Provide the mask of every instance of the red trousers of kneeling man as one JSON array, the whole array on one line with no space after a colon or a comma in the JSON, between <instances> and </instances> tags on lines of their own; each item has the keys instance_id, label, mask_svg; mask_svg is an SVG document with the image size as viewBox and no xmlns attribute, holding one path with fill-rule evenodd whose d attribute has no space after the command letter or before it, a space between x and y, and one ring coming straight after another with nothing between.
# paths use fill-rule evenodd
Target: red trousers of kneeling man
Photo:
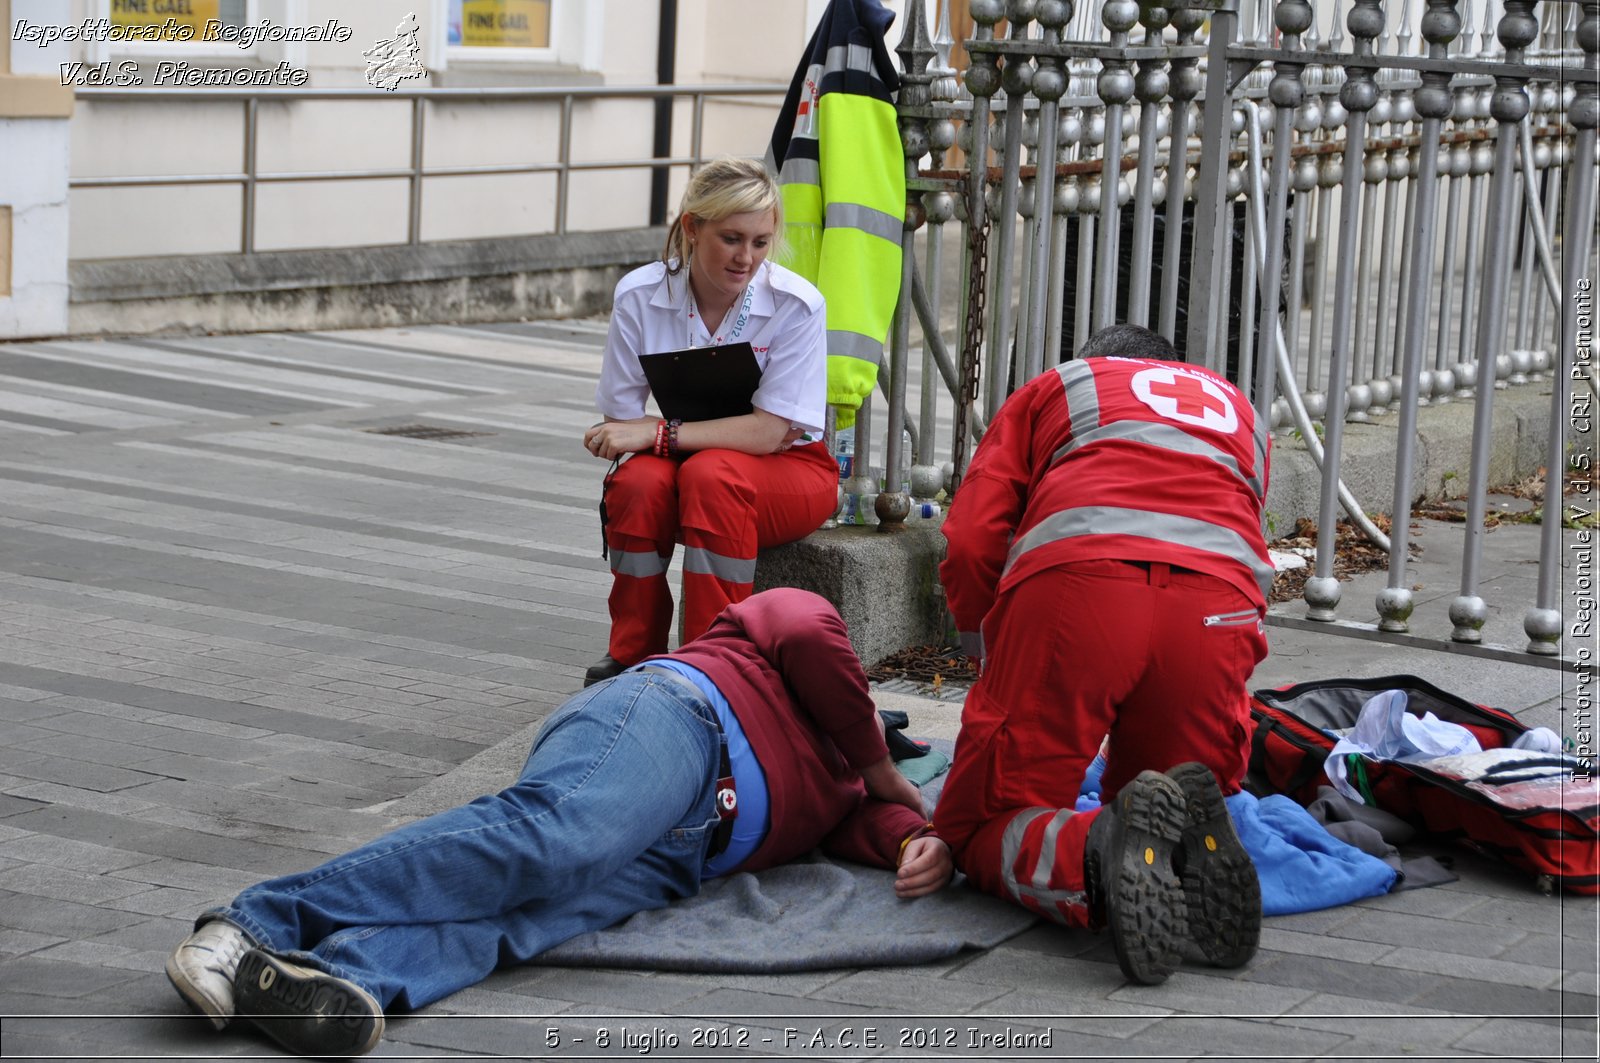
<instances>
[{"instance_id":1,"label":"red trousers of kneeling man","mask_svg":"<svg viewBox=\"0 0 1600 1063\"><path fill-rule=\"evenodd\" d=\"M1083 863L1086 835L1096 811L1073 812L1086 770L1108 733L1111 750L1100 793L1105 802L1142 770L1163 771L1190 760L1211 766L1225 794L1237 792L1247 764L1249 743L1247 679L1266 651L1258 607L1223 579L1165 565L1107 560L1073 562L1029 577L1003 593L982 624L987 654L982 675L966 698L953 766L935 813L935 828L951 846L957 865L980 888L1068 926L1088 926Z\"/></svg>"},{"instance_id":2,"label":"red trousers of kneeling man","mask_svg":"<svg viewBox=\"0 0 1600 1063\"><path fill-rule=\"evenodd\" d=\"M612 622L608 653L624 665L667 650L674 601L666 578L676 542L684 543L682 639L687 642L700 635L726 606L743 600L752 594L757 550L797 540L816 530L837 506L838 466L824 445L809 444L765 456L722 449L699 451L679 461L640 453L624 461L612 476L606 491L607 542L613 582L608 604Z\"/></svg>"}]
</instances>

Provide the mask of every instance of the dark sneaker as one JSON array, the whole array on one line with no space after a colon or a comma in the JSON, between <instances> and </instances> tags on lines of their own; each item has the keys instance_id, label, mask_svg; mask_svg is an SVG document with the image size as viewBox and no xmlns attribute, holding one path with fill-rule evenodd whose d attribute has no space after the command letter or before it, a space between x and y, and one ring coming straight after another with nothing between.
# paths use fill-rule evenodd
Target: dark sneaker
<instances>
[{"instance_id":1,"label":"dark sneaker","mask_svg":"<svg viewBox=\"0 0 1600 1063\"><path fill-rule=\"evenodd\" d=\"M287 1050L300 1056L339 1057L366 1054L379 1043L385 1026L382 1009L372 995L354 983L316 969L300 966L258 949L250 949L241 959L235 984L236 1015L251 1022Z\"/></svg>"},{"instance_id":2,"label":"dark sneaker","mask_svg":"<svg viewBox=\"0 0 1600 1063\"><path fill-rule=\"evenodd\" d=\"M1168 776L1147 770L1130 782L1097 814L1086 838L1085 874L1092 925L1108 928L1119 965L1128 980L1148 986L1163 983L1180 962L1183 937L1184 894L1171 862L1185 823L1183 791Z\"/></svg>"},{"instance_id":3,"label":"dark sneaker","mask_svg":"<svg viewBox=\"0 0 1600 1063\"><path fill-rule=\"evenodd\" d=\"M626 666L616 660L608 654L586 669L584 684L584 688L619 675L624 671Z\"/></svg>"},{"instance_id":4,"label":"dark sneaker","mask_svg":"<svg viewBox=\"0 0 1600 1063\"><path fill-rule=\"evenodd\" d=\"M215 1029L223 1029L234 1014L234 983L238 963L246 951L254 944L240 928L223 920L213 920L202 925L187 937L168 958L165 969L169 980L180 995L193 1009L208 1016Z\"/></svg>"},{"instance_id":5,"label":"dark sneaker","mask_svg":"<svg viewBox=\"0 0 1600 1063\"><path fill-rule=\"evenodd\" d=\"M1209 963L1226 968L1241 967L1256 953L1261 929L1261 899L1258 877L1251 858L1240 841L1213 772L1201 763L1189 762L1170 769L1167 774L1184 792L1187 822L1174 863L1185 893L1189 936Z\"/></svg>"}]
</instances>

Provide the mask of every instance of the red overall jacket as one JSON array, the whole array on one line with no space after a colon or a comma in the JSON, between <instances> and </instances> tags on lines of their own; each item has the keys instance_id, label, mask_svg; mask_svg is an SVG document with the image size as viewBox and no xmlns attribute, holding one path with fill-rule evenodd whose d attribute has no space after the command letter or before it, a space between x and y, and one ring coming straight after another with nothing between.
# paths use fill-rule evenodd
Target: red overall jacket
<instances>
[{"instance_id":1,"label":"red overall jacket","mask_svg":"<svg viewBox=\"0 0 1600 1063\"><path fill-rule=\"evenodd\" d=\"M974 635L1000 592L1037 571L1077 560L1101 558L1169 563L1216 576L1233 584L1263 609L1272 571L1260 522L1268 478L1269 440L1245 397L1224 379L1195 365L1101 356L1065 362L1035 378L1008 398L989 428L952 503L943 531L950 549L939 571L956 625L971 653Z\"/></svg>"}]
</instances>

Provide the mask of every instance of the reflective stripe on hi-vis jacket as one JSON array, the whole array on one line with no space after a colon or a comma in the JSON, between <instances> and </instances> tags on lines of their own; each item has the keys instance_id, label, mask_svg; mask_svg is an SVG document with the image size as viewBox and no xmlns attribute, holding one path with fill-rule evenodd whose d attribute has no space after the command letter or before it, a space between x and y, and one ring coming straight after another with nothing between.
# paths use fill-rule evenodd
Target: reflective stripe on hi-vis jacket
<instances>
[{"instance_id":1,"label":"reflective stripe on hi-vis jacket","mask_svg":"<svg viewBox=\"0 0 1600 1063\"><path fill-rule=\"evenodd\" d=\"M786 265L818 286L827 304L828 402L837 408L839 428L854 423L854 412L876 384L883 349L899 294L905 201L905 167L892 96L899 83L883 37L894 15L873 0L833 0L822 18L795 75L769 144L768 165L778 173L785 209Z\"/></svg>"}]
</instances>

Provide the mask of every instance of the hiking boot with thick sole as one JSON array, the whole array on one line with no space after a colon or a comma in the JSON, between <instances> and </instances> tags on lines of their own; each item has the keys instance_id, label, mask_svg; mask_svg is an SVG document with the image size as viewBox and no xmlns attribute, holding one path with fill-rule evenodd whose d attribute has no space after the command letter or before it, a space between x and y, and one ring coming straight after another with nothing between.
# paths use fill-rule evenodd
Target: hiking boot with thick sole
<instances>
[{"instance_id":1,"label":"hiking boot with thick sole","mask_svg":"<svg viewBox=\"0 0 1600 1063\"><path fill-rule=\"evenodd\" d=\"M1130 782L1095 816L1085 843L1085 874L1092 925L1107 927L1120 968L1130 981L1151 986L1164 982L1180 962L1184 928L1184 895L1171 861L1185 825L1184 794L1172 778L1147 770Z\"/></svg>"},{"instance_id":2,"label":"hiking boot with thick sole","mask_svg":"<svg viewBox=\"0 0 1600 1063\"><path fill-rule=\"evenodd\" d=\"M587 687L621 674L627 666L623 665L608 654L592 665L587 668L583 686Z\"/></svg>"},{"instance_id":3,"label":"hiking boot with thick sole","mask_svg":"<svg viewBox=\"0 0 1600 1063\"><path fill-rule=\"evenodd\" d=\"M202 925L187 937L168 958L165 969L169 980L180 995L194 1010L206 1015L216 1029L223 1029L235 1012L234 985L237 967L244 954L254 944L241 929L226 921L214 920Z\"/></svg>"},{"instance_id":4,"label":"hiking boot with thick sole","mask_svg":"<svg viewBox=\"0 0 1600 1063\"><path fill-rule=\"evenodd\" d=\"M371 994L354 983L316 969L300 966L258 949L248 950L240 961L235 986L236 1014L252 1023L288 1051L304 1056L341 1057L366 1054L380 1042L385 1025L382 1009Z\"/></svg>"},{"instance_id":5,"label":"hiking boot with thick sole","mask_svg":"<svg viewBox=\"0 0 1600 1063\"><path fill-rule=\"evenodd\" d=\"M1183 790L1187 822L1174 863L1185 894L1189 937L1210 964L1227 968L1241 967L1255 954L1259 942L1262 915L1259 880L1251 858L1239 839L1213 771L1201 763L1189 762L1170 769L1167 774Z\"/></svg>"}]
</instances>

